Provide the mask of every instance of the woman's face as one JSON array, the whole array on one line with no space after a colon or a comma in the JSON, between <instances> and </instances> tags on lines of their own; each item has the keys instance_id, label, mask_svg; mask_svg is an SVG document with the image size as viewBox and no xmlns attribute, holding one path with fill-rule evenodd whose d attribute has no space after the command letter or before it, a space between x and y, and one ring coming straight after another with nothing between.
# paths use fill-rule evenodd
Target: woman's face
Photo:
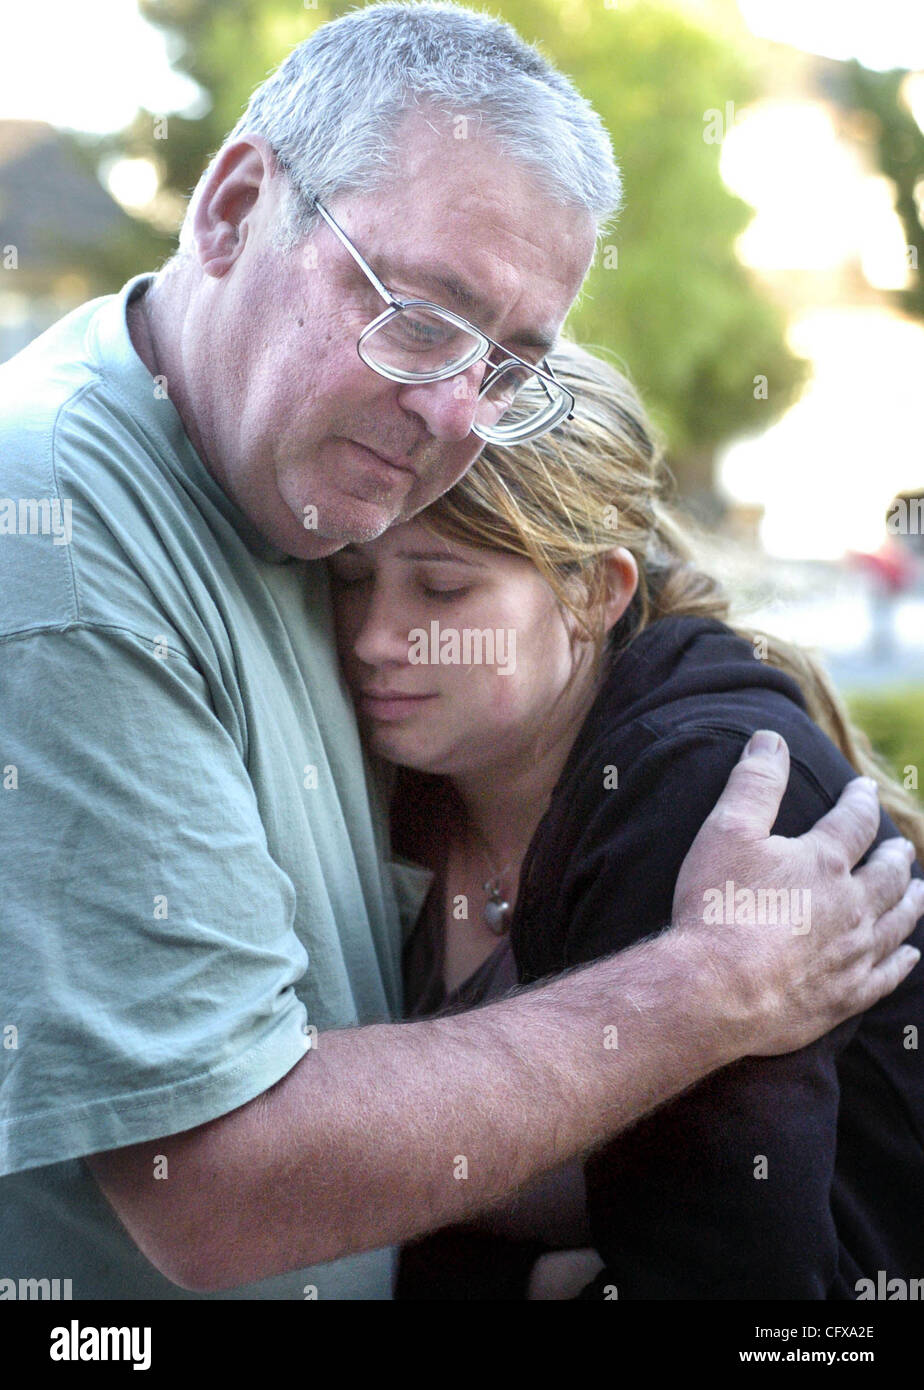
<instances>
[{"instance_id":1,"label":"woman's face","mask_svg":"<svg viewBox=\"0 0 924 1390\"><path fill-rule=\"evenodd\" d=\"M595 680L592 644L570 642L570 628L552 591L529 561L502 552L473 548L438 536L419 519L395 526L370 543L345 547L329 559L340 656L366 736L377 753L393 762L451 777L538 756L563 736L573 741Z\"/></svg>"}]
</instances>

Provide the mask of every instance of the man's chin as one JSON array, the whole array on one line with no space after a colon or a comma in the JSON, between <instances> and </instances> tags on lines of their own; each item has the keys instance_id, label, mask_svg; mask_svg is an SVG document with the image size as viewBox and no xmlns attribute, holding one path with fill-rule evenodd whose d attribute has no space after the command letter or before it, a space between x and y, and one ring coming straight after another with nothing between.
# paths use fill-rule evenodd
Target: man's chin
<instances>
[{"instance_id":1,"label":"man's chin","mask_svg":"<svg viewBox=\"0 0 924 1390\"><path fill-rule=\"evenodd\" d=\"M304 558L320 558L333 553L349 544L361 545L376 539L391 527L407 519L408 510L387 504L362 501L352 506L339 507L336 512L314 518L310 514L307 520L316 520L316 525L303 527L304 541L299 551Z\"/></svg>"}]
</instances>

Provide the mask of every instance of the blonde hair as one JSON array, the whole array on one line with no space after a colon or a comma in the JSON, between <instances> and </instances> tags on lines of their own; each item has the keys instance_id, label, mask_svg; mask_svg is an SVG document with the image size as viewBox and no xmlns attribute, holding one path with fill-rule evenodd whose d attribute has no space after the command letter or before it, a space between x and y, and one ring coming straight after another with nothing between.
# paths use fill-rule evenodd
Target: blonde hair
<instances>
[{"instance_id":1,"label":"blonde hair","mask_svg":"<svg viewBox=\"0 0 924 1390\"><path fill-rule=\"evenodd\" d=\"M823 667L810 652L732 620L730 599L719 582L698 564L689 538L693 527L665 502L667 474L662 443L654 433L632 382L608 363L577 345L563 343L550 360L557 376L576 394L575 418L536 440L509 447L489 446L460 482L428 508L422 519L445 538L530 559L573 619L577 634L595 643L600 657L606 640L603 604L609 582L603 556L620 545L635 557L640 575L637 594L609 637L610 650L620 650L655 620L688 615L722 622L764 654L767 661L797 681L809 714L858 772L876 779L882 806L924 860L924 812L874 753L866 735L854 725Z\"/></svg>"}]
</instances>

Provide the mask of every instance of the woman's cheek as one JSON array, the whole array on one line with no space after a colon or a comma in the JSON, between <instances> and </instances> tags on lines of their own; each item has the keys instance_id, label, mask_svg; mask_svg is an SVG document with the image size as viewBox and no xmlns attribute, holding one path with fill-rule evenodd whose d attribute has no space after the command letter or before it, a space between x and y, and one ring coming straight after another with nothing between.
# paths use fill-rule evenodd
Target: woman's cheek
<instances>
[{"instance_id":1,"label":"woman's cheek","mask_svg":"<svg viewBox=\"0 0 924 1390\"><path fill-rule=\"evenodd\" d=\"M499 725L511 724L518 721L523 711L523 695L522 682L518 677L516 669L511 670L502 664L486 671L489 704L495 723Z\"/></svg>"}]
</instances>

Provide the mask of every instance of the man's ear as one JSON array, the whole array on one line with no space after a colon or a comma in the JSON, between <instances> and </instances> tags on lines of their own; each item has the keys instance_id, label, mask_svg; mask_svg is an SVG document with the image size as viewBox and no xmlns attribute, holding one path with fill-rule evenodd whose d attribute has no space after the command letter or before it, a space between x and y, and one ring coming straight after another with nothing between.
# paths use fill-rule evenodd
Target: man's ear
<instances>
[{"instance_id":1,"label":"man's ear","mask_svg":"<svg viewBox=\"0 0 924 1390\"><path fill-rule=\"evenodd\" d=\"M607 581L607 596L604 602L604 615L605 629L607 633L613 628L626 611L634 596L638 586L638 565L632 553L622 546L611 550L604 557Z\"/></svg>"},{"instance_id":2,"label":"man's ear","mask_svg":"<svg viewBox=\"0 0 924 1390\"><path fill-rule=\"evenodd\" d=\"M201 192L193 219L193 238L201 269L216 279L225 275L240 255L254 220L268 221L279 195L278 185L273 187L273 177L279 169L279 162L269 143L261 135L249 134L240 137L222 151Z\"/></svg>"}]
</instances>

